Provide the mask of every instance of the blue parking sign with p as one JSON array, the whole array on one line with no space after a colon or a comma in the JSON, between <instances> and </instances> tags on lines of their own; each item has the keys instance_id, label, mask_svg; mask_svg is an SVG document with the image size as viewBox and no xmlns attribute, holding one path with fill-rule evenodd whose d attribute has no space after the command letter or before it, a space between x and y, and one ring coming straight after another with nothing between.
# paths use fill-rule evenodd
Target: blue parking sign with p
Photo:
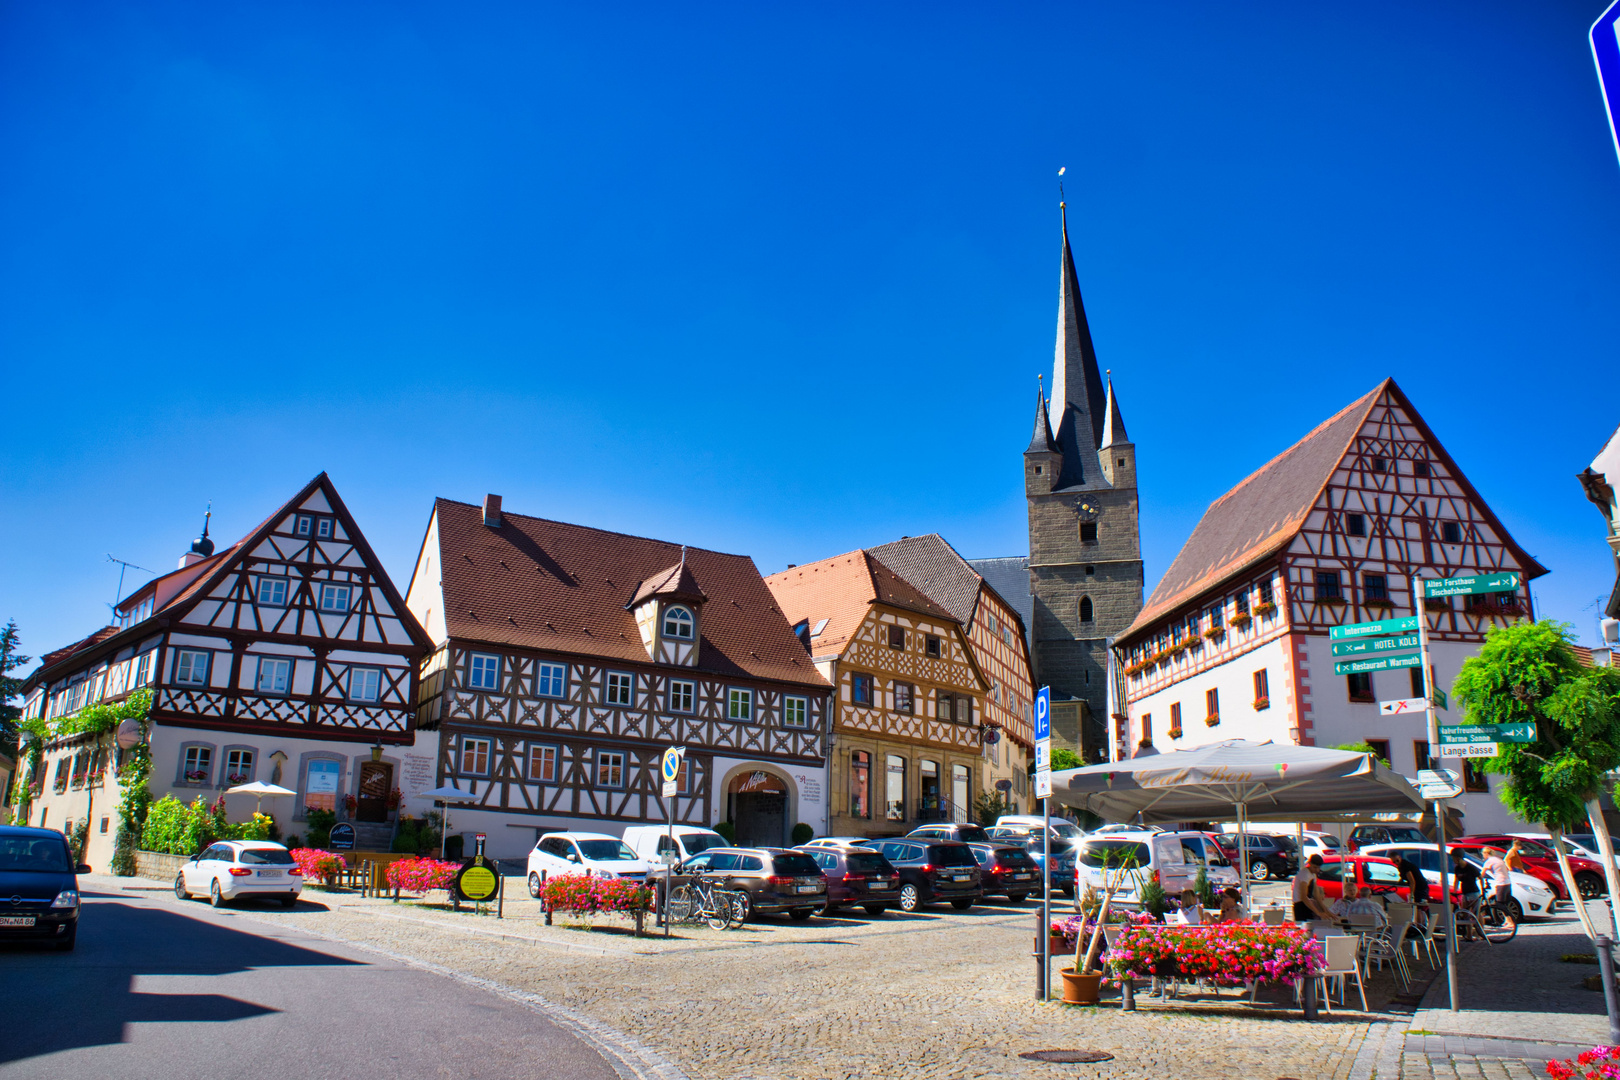
<instances>
[{"instance_id":1,"label":"blue parking sign with p","mask_svg":"<svg viewBox=\"0 0 1620 1080\"><path fill-rule=\"evenodd\" d=\"M1037 693L1035 703L1034 734L1036 741L1046 740L1050 738L1050 692L1049 687L1041 687Z\"/></svg>"}]
</instances>

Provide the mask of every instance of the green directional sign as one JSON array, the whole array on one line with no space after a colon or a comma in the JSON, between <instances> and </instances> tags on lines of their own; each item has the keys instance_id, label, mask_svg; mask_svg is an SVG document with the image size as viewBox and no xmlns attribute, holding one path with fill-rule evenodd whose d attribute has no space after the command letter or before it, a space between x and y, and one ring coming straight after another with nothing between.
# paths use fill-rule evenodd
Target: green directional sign
<instances>
[{"instance_id":1,"label":"green directional sign","mask_svg":"<svg viewBox=\"0 0 1620 1080\"><path fill-rule=\"evenodd\" d=\"M1521 577L1517 572L1505 571L1494 573L1444 579L1423 581L1424 596L1430 598L1516 591L1521 583Z\"/></svg>"},{"instance_id":2,"label":"green directional sign","mask_svg":"<svg viewBox=\"0 0 1620 1080\"><path fill-rule=\"evenodd\" d=\"M1431 699L1434 705L1439 708L1444 709L1448 709L1448 698L1445 692L1437 687L1433 687L1433 695Z\"/></svg>"},{"instance_id":3,"label":"green directional sign","mask_svg":"<svg viewBox=\"0 0 1620 1080\"><path fill-rule=\"evenodd\" d=\"M1496 725L1496 740L1500 742L1519 743L1531 743L1536 741L1536 729L1534 724L1529 722L1505 724Z\"/></svg>"},{"instance_id":4,"label":"green directional sign","mask_svg":"<svg viewBox=\"0 0 1620 1080\"><path fill-rule=\"evenodd\" d=\"M1336 661L1334 665L1334 675L1340 675L1367 673L1390 669L1419 667L1421 662L1420 654L1413 654L1398 656L1381 656L1345 661Z\"/></svg>"},{"instance_id":5,"label":"green directional sign","mask_svg":"<svg viewBox=\"0 0 1620 1080\"><path fill-rule=\"evenodd\" d=\"M1401 653L1418 650L1420 646L1420 637L1415 634L1390 637L1370 638L1336 642L1332 643L1332 655L1336 657L1377 655Z\"/></svg>"},{"instance_id":6,"label":"green directional sign","mask_svg":"<svg viewBox=\"0 0 1620 1080\"><path fill-rule=\"evenodd\" d=\"M1534 723L1523 722L1511 724L1439 725L1441 744L1470 744L1503 742L1514 743L1530 743L1536 740L1536 731Z\"/></svg>"},{"instance_id":7,"label":"green directional sign","mask_svg":"<svg viewBox=\"0 0 1620 1080\"><path fill-rule=\"evenodd\" d=\"M1330 628L1330 639L1336 641L1394 635L1417 631L1418 625L1416 616L1345 625Z\"/></svg>"}]
</instances>

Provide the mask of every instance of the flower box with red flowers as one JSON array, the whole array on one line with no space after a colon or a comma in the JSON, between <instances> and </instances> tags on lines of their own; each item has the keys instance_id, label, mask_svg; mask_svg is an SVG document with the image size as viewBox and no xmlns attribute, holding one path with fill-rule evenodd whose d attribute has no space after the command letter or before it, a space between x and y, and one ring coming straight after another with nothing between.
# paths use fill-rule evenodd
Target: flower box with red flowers
<instances>
[{"instance_id":1,"label":"flower box with red flowers","mask_svg":"<svg viewBox=\"0 0 1620 1080\"><path fill-rule=\"evenodd\" d=\"M1326 966L1321 943L1300 926L1239 923L1186 926L1136 924L1126 929L1103 959L1111 982L1169 976L1185 980L1204 979L1217 985L1238 986L1254 982L1290 982L1318 975Z\"/></svg>"}]
</instances>

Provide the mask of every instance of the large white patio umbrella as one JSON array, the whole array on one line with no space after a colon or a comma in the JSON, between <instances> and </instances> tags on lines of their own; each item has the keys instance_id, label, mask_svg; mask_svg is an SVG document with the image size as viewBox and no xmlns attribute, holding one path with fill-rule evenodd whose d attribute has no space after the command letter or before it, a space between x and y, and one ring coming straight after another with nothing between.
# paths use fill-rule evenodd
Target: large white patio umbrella
<instances>
[{"instance_id":1,"label":"large white patio umbrella","mask_svg":"<svg viewBox=\"0 0 1620 1080\"><path fill-rule=\"evenodd\" d=\"M226 789L226 794L252 794L256 796L256 814L262 810L262 798L269 796L294 796L296 792L279 786L258 781L254 781Z\"/></svg>"},{"instance_id":2,"label":"large white patio umbrella","mask_svg":"<svg viewBox=\"0 0 1620 1080\"><path fill-rule=\"evenodd\" d=\"M1052 773L1052 797L1063 805L1083 809L1113 822L1237 821L1240 835L1249 821L1348 821L1383 812L1423 812L1424 801L1408 782L1369 754L1268 742L1232 740L1204 746ZM1248 904L1247 844L1239 842L1240 872Z\"/></svg>"},{"instance_id":3,"label":"large white patio umbrella","mask_svg":"<svg viewBox=\"0 0 1620 1080\"><path fill-rule=\"evenodd\" d=\"M470 792L461 790L451 784L423 792L419 797L429 799L444 804L445 812L441 830L441 859L445 858L447 839L449 828L449 805L453 803L462 804L477 802L477 796Z\"/></svg>"}]
</instances>

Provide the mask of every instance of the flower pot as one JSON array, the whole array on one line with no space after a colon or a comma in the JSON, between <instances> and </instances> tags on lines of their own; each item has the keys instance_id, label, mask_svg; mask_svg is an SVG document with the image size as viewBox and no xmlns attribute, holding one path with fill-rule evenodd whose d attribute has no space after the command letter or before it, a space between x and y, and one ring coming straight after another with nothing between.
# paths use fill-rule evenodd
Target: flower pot
<instances>
[{"instance_id":1,"label":"flower pot","mask_svg":"<svg viewBox=\"0 0 1620 1080\"><path fill-rule=\"evenodd\" d=\"M1076 950L1076 944L1068 943L1061 934L1052 934L1049 939L1050 954L1055 955L1064 955L1073 954ZM1041 952L1041 941L1037 936L1034 940L1034 951Z\"/></svg>"},{"instance_id":2,"label":"flower pot","mask_svg":"<svg viewBox=\"0 0 1620 1080\"><path fill-rule=\"evenodd\" d=\"M1088 1005L1097 1005L1100 1000L1100 989L1103 976L1100 972L1091 974L1078 974L1072 968L1059 970L1063 982L1063 1002L1067 1004Z\"/></svg>"}]
</instances>

